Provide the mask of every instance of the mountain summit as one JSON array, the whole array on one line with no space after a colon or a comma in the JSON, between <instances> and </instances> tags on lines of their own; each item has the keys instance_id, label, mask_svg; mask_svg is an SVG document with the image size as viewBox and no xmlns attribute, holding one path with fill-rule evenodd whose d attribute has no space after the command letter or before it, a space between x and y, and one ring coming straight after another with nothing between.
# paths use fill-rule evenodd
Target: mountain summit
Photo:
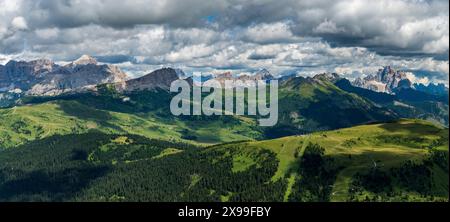
<instances>
[{"instance_id":1,"label":"mountain summit","mask_svg":"<svg viewBox=\"0 0 450 222\"><path fill-rule=\"evenodd\" d=\"M97 61L94 57L87 55L82 55L82 56L73 62L72 64L77 65L86 65L90 64L97 65L98 62Z\"/></svg>"},{"instance_id":2,"label":"mountain summit","mask_svg":"<svg viewBox=\"0 0 450 222\"><path fill-rule=\"evenodd\" d=\"M359 87L368 89L379 92L391 93L395 92L395 89L399 87L399 86L403 88L407 88L411 87L411 82L407 77L405 72L395 70L391 66L387 66L382 69L379 69L376 75L370 75L362 79L358 77L353 83L353 85Z\"/></svg>"},{"instance_id":3,"label":"mountain summit","mask_svg":"<svg viewBox=\"0 0 450 222\"><path fill-rule=\"evenodd\" d=\"M67 65L63 66L56 64L50 60L41 59L28 62L22 61L10 61L5 66L0 68L0 91L4 91L19 90L28 95L49 96L53 96L68 92L79 91L95 88L97 84L124 82L128 76L117 67L112 65L99 65L93 57L85 55Z\"/></svg>"},{"instance_id":4,"label":"mountain summit","mask_svg":"<svg viewBox=\"0 0 450 222\"><path fill-rule=\"evenodd\" d=\"M152 72L146 75L139 78L126 81L124 85L119 87L119 90L131 92L131 91L150 90L160 89L164 89L168 90L170 87L172 82L179 79L180 70L176 70L171 68L164 68Z\"/></svg>"}]
</instances>

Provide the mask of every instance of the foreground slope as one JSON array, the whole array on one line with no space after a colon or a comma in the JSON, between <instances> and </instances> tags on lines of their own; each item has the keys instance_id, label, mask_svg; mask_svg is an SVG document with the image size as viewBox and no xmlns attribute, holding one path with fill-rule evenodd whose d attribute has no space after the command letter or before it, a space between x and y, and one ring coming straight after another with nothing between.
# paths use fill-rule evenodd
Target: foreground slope
<instances>
[{"instance_id":1,"label":"foreground slope","mask_svg":"<svg viewBox=\"0 0 450 222\"><path fill-rule=\"evenodd\" d=\"M205 148L179 143L151 140L141 136L97 133L77 134L62 136L57 135L0 152L0 201L7 201L221 201L407 201L448 201L448 130L420 120L402 120L397 122L367 125L301 136L295 136L266 141L229 143Z\"/></svg>"},{"instance_id":2,"label":"foreground slope","mask_svg":"<svg viewBox=\"0 0 450 222\"><path fill-rule=\"evenodd\" d=\"M389 201L414 200L426 200L433 197L448 199L448 130L421 120L401 120L396 122L366 125L333 131L313 133L309 135L294 137L289 137L268 141L244 143L243 147L268 149L276 153L280 162L277 172L271 180L275 181L284 178L289 178L291 186L286 193L286 198L292 194L294 200L324 200L313 195L308 199L295 194L295 189L302 190L313 179L305 178L303 166L305 150L314 150L317 146L319 151L313 155L325 169L321 173L320 166L309 166L318 171L309 176L320 178L311 188L319 186L323 189L319 194L324 194L325 200L338 201L360 201L364 200ZM366 177L367 181L361 185L361 179ZM294 183L302 185L297 188ZM385 185L382 181L388 181ZM418 183L413 185L411 181Z\"/></svg>"}]
</instances>

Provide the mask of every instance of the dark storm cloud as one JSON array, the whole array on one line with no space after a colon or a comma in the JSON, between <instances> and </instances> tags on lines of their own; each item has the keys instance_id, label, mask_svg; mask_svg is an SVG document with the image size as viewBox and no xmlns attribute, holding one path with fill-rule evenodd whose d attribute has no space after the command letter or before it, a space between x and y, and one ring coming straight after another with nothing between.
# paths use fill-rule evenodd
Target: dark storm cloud
<instances>
[{"instance_id":1,"label":"dark storm cloud","mask_svg":"<svg viewBox=\"0 0 450 222\"><path fill-rule=\"evenodd\" d=\"M187 27L198 26L204 23L206 16L219 11L225 6L219 1L187 0L178 1L174 0L160 0L156 1L140 0L125 1L123 0L104 0L100 1L84 0L30 0L23 8L26 12L31 24L36 27L45 27L49 26L62 28L82 26L92 24L96 24L118 28L131 28L137 25L146 24L165 24L178 27Z\"/></svg>"},{"instance_id":2,"label":"dark storm cloud","mask_svg":"<svg viewBox=\"0 0 450 222\"><path fill-rule=\"evenodd\" d=\"M262 60L273 59L277 56L273 55L267 55L254 53L252 54L249 56L248 55L248 59L253 60Z\"/></svg>"}]
</instances>

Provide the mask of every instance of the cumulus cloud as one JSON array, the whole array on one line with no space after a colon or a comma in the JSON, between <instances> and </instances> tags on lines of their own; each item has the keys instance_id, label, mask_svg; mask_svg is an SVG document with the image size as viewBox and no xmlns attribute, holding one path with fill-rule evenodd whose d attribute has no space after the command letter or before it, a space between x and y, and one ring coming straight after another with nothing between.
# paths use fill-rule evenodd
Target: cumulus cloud
<instances>
[{"instance_id":1,"label":"cumulus cloud","mask_svg":"<svg viewBox=\"0 0 450 222\"><path fill-rule=\"evenodd\" d=\"M338 72L350 77L374 72L384 65L392 65L400 68L429 71L428 81L448 81L449 15L447 0L337 0L278 0L230 0L214 1L192 0L137 0L133 1L113 0L92 1L84 0L20 0L14 1L0 0L0 54L5 58L17 58L21 59L47 57L60 61L70 61L83 54L91 54L105 62L116 63L135 73L145 73L136 69L146 69L164 66L172 66L189 70L238 70L244 72L265 68L275 73L297 72L306 74L327 71Z\"/></svg>"},{"instance_id":2,"label":"cumulus cloud","mask_svg":"<svg viewBox=\"0 0 450 222\"><path fill-rule=\"evenodd\" d=\"M325 21L321 23L316 27L313 30L313 32L320 34L338 34L346 31L345 30L344 28L338 28L335 22L326 20Z\"/></svg>"},{"instance_id":3,"label":"cumulus cloud","mask_svg":"<svg viewBox=\"0 0 450 222\"><path fill-rule=\"evenodd\" d=\"M427 85L431 82L430 81L428 77L418 77L412 73L410 72L406 72L406 75L409 80L413 83L415 83Z\"/></svg>"},{"instance_id":4,"label":"cumulus cloud","mask_svg":"<svg viewBox=\"0 0 450 222\"><path fill-rule=\"evenodd\" d=\"M298 41L298 37L295 37L290 29L289 24L282 22L277 22L279 23L253 25L242 31L242 38L247 41L251 42L262 43L270 43L289 42Z\"/></svg>"},{"instance_id":5,"label":"cumulus cloud","mask_svg":"<svg viewBox=\"0 0 450 222\"><path fill-rule=\"evenodd\" d=\"M26 21L24 17L20 16L13 18L12 23L11 21L12 28L16 29L17 30L24 30L28 29L28 26Z\"/></svg>"},{"instance_id":6,"label":"cumulus cloud","mask_svg":"<svg viewBox=\"0 0 450 222\"><path fill-rule=\"evenodd\" d=\"M44 28L46 29L41 29L35 30L35 33L38 38L45 39L54 39L58 37L59 33L59 29L55 28Z\"/></svg>"},{"instance_id":7,"label":"cumulus cloud","mask_svg":"<svg viewBox=\"0 0 450 222\"><path fill-rule=\"evenodd\" d=\"M203 18L211 13L217 12L226 7L227 1L180 0L135 0L131 1L115 0L92 1L90 0L69 0L65 1L55 0L35 0L22 4L22 9L30 12L26 15L32 19L33 25L38 27L49 26L53 26L65 28L70 27L77 27L92 24L96 24L113 27L124 28L142 24L169 24L174 26L185 27L200 24Z\"/></svg>"}]
</instances>

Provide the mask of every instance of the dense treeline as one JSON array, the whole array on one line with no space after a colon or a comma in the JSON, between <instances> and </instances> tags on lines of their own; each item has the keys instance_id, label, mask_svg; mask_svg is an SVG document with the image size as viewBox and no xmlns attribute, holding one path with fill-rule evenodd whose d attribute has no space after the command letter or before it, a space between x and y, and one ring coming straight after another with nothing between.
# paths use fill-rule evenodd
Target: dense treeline
<instances>
[{"instance_id":1,"label":"dense treeline","mask_svg":"<svg viewBox=\"0 0 450 222\"><path fill-rule=\"evenodd\" d=\"M332 186L336 179L336 175L339 169L334 163L333 159L325 156L325 149L317 144L309 144L306 148L304 153L300 160L298 172L299 176L294 186L293 191L290 197L290 201L313 202L326 202L330 200L330 195L332 190Z\"/></svg>"},{"instance_id":2,"label":"dense treeline","mask_svg":"<svg viewBox=\"0 0 450 222\"><path fill-rule=\"evenodd\" d=\"M399 167L388 169L390 170L385 171L375 168L366 173L358 173L353 177L353 181L349 189L349 201L377 201L408 200L408 194L405 192L412 192L420 194L423 197L433 200L435 195L448 195L448 186L445 194L439 194L433 193L433 186L435 186L433 178L433 174L440 171L436 169L436 167L446 174L448 174L448 152L435 150L430 150L431 154L430 157L421 162L407 161Z\"/></svg>"},{"instance_id":3,"label":"dense treeline","mask_svg":"<svg viewBox=\"0 0 450 222\"><path fill-rule=\"evenodd\" d=\"M14 149L2 151L0 157L0 201L282 201L286 186L286 181L270 182L278 166L278 160L273 152L261 149L243 151L237 146L225 150L214 148L200 148L190 145L154 140L132 135L107 135L99 133L91 133L80 135L55 136L30 143ZM255 163L242 171L234 172L233 156L245 155Z\"/></svg>"},{"instance_id":4,"label":"dense treeline","mask_svg":"<svg viewBox=\"0 0 450 222\"><path fill-rule=\"evenodd\" d=\"M248 146L246 142L225 144L203 148L188 144L156 140L134 135L114 135L92 132L90 133L51 137L31 142L13 149L0 151L0 201L152 201L156 202L187 201L284 201L325 202L330 201L337 174L343 169L337 156L326 155L323 147L314 143L309 143L302 154L295 153L297 163L293 165L289 173L296 176L293 182L285 178L273 180L280 164L276 154L269 150ZM448 171L448 152L431 149L430 154L422 163L409 161L400 166L387 169L376 167L366 172L362 170L353 176L348 192L348 201L386 201L409 200L409 193L416 193L425 198L444 197L448 194L448 189L435 189L436 178L444 178ZM290 192L288 196L288 185Z\"/></svg>"}]
</instances>

